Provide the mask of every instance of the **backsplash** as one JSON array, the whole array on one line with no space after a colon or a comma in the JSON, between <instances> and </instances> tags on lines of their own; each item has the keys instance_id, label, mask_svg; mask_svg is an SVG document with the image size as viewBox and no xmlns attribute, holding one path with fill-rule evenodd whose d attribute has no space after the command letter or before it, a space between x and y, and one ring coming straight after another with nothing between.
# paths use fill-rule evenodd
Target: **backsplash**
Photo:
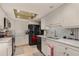
<instances>
[{"instance_id":1,"label":"backsplash","mask_svg":"<svg viewBox=\"0 0 79 59\"><path fill-rule=\"evenodd\" d=\"M55 35L59 37L67 36L67 38L70 34L70 30L68 29L64 29L60 28L62 29L54 28L56 29L49 29L47 32L47 36L54 36Z\"/></svg>"},{"instance_id":2,"label":"backsplash","mask_svg":"<svg viewBox=\"0 0 79 59\"><path fill-rule=\"evenodd\" d=\"M74 28L72 29L73 31L74 36L73 34L74 38L79 40L79 28Z\"/></svg>"},{"instance_id":3,"label":"backsplash","mask_svg":"<svg viewBox=\"0 0 79 59\"><path fill-rule=\"evenodd\" d=\"M66 38L77 39L79 39L79 28L68 28L70 29L64 28L54 28L56 29L51 29L47 30L46 35L49 36L54 37L56 35L57 37L64 38L62 37L66 36Z\"/></svg>"}]
</instances>

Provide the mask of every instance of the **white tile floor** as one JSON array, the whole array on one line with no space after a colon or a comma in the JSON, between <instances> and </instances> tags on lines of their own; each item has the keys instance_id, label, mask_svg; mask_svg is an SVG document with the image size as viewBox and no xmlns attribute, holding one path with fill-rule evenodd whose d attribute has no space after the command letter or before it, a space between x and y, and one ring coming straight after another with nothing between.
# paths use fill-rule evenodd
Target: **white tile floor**
<instances>
[{"instance_id":1,"label":"white tile floor","mask_svg":"<svg viewBox=\"0 0 79 59\"><path fill-rule=\"evenodd\" d=\"M36 46L23 45L21 46L16 47L15 53L14 56L44 56L37 50Z\"/></svg>"}]
</instances>

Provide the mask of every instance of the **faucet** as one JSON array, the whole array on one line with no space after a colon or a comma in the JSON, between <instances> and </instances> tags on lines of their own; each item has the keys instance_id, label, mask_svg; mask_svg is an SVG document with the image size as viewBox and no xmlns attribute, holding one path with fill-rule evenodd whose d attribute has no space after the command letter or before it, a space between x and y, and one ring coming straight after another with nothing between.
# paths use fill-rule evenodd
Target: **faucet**
<instances>
[{"instance_id":1,"label":"faucet","mask_svg":"<svg viewBox=\"0 0 79 59\"><path fill-rule=\"evenodd\" d=\"M54 32L54 36L57 37L56 33L56 29Z\"/></svg>"}]
</instances>

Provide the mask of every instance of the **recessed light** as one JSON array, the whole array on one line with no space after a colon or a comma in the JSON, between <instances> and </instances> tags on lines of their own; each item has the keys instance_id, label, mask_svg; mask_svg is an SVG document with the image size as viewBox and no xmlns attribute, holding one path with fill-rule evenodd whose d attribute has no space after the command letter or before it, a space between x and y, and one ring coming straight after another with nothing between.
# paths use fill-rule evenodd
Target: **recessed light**
<instances>
[{"instance_id":1,"label":"recessed light","mask_svg":"<svg viewBox=\"0 0 79 59\"><path fill-rule=\"evenodd\" d=\"M17 10L17 12L20 12L20 10Z\"/></svg>"}]
</instances>

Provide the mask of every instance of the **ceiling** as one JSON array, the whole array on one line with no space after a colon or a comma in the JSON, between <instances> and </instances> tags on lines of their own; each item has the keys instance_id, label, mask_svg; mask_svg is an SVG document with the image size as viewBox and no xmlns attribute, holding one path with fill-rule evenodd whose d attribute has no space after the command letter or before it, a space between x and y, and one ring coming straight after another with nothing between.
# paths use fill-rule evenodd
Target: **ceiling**
<instances>
[{"instance_id":1,"label":"ceiling","mask_svg":"<svg viewBox=\"0 0 79 59\"><path fill-rule=\"evenodd\" d=\"M13 9L22 10L22 11L31 12L38 14L38 16L32 20L37 20L43 17L49 13L54 10L61 5L63 4L59 3L2 3L0 4L2 8L5 12L5 14L6 12L8 16L14 19L16 19L14 13Z\"/></svg>"}]
</instances>

